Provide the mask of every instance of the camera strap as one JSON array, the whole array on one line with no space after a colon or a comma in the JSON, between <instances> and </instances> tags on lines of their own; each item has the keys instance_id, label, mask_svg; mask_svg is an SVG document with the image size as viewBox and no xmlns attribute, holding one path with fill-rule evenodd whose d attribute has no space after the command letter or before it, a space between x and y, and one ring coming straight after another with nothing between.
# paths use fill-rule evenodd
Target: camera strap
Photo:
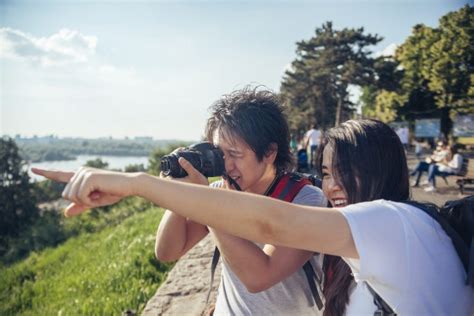
<instances>
[{"instance_id":1,"label":"camera strap","mask_svg":"<svg viewBox=\"0 0 474 316\"><path fill-rule=\"evenodd\" d=\"M242 191L241 187L238 184L234 179L229 176L228 175L225 171L222 176L223 179L227 181L238 191Z\"/></svg>"}]
</instances>

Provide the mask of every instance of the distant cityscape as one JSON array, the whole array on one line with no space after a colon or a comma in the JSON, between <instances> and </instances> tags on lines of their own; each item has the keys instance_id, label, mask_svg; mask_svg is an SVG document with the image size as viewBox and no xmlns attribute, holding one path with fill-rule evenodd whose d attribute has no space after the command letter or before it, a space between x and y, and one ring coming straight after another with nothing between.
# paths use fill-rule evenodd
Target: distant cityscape
<instances>
[{"instance_id":1,"label":"distant cityscape","mask_svg":"<svg viewBox=\"0 0 474 316\"><path fill-rule=\"evenodd\" d=\"M106 137L91 138L79 137L60 137L56 135L39 136L35 135L31 137L28 137L18 134L12 137L15 141L28 142L46 143L50 143L54 142L58 140L95 140L93 139L102 140L121 140L139 142L153 142L154 138L151 136L140 136L132 137L116 138L112 136ZM167 142L174 142L177 140L156 140L160 142L162 141ZM12 136L6 135L2 135L5 137L10 137Z\"/></svg>"},{"instance_id":2,"label":"distant cityscape","mask_svg":"<svg viewBox=\"0 0 474 316\"><path fill-rule=\"evenodd\" d=\"M96 155L119 156L149 156L154 150L171 147L186 146L196 141L186 141L173 139L159 140L149 136L141 136L120 138L106 137L95 138L69 137L61 137L54 135L42 136L24 137L20 135L12 137L20 150L20 154L24 160L31 162L73 160L80 155Z\"/></svg>"}]
</instances>

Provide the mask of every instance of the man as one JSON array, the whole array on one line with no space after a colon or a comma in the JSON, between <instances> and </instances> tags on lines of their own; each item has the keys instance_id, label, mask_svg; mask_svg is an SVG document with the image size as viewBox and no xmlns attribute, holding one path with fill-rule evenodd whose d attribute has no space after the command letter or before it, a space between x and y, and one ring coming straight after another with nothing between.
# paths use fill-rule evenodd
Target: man
<instances>
[{"instance_id":1,"label":"man","mask_svg":"<svg viewBox=\"0 0 474 316\"><path fill-rule=\"evenodd\" d=\"M310 289L302 267L314 255L310 252L267 244L263 245L257 244L196 223L167 210L159 225L156 241L156 256L161 261L176 261L210 232L222 256L222 274L216 302L215 314L250 315L272 314L278 315L318 313L318 309L314 304ZM289 132L285 116L273 93L256 89L245 88L224 96L212 106L206 129L207 139L222 150L224 154L226 174L244 191L256 194L269 195L292 167L292 157L289 146ZM304 185L293 199L293 203L312 205L326 205L326 200L319 189L310 185ZM180 158L180 164L188 173L190 182L207 184L207 180L187 162ZM235 189L228 181L221 180L211 185L218 188Z\"/></svg>"},{"instance_id":2,"label":"man","mask_svg":"<svg viewBox=\"0 0 474 316\"><path fill-rule=\"evenodd\" d=\"M399 127L396 131L396 133L400 139L401 142L405 150L405 153L409 148L409 131L408 127Z\"/></svg>"},{"instance_id":3,"label":"man","mask_svg":"<svg viewBox=\"0 0 474 316\"><path fill-rule=\"evenodd\" d=\"M315 165L316 155L318 145L319 147L321 137L321 133L320 131L316 129L316 125L312 123L311 128L311 129L306 132L305 137L305 148L310 150L310 168L313 169Z\"/></svg>"}]
</instances>

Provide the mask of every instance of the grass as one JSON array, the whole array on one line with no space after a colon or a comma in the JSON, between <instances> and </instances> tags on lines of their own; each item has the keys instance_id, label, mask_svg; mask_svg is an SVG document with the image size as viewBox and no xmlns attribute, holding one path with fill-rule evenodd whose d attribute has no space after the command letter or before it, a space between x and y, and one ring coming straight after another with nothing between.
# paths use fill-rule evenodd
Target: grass
<instances>
[{"instance_id":1,"label":"grass","mask_svg":"<svg viewBox=\"0 0 474 316\"><path fill-rule=\"evenodd\" d=\"M26 259L9 266L0 266L0 315L103 315L120 314L129 309L139 313L164 279L171 265L158 262L154 257L154 242L156 229L162 216L162 210L151 206L145 211L135 214L112 227L107 227L99 231L89 233L85 232L70 238L56 248L47 248L39 252L33 253Z\"/></svg>"}]
</instances>

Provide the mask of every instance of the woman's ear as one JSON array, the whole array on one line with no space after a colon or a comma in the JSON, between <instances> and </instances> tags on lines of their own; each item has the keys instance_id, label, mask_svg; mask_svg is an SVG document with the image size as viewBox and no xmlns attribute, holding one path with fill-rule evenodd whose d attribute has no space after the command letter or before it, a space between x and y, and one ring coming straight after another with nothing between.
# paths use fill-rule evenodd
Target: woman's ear
<instances>
[{"instance_id":1,"label":"woman's ear","mask_svg":"<svg viewBox=\"0 0 474 316\"><path fill-rule=\"evenodd\" d=\"M278 152L278 145L275 143L271 143L268 148L264 156L264 161L269 164L273 164L275 162Z\"/></svg>"}]
</instances>

